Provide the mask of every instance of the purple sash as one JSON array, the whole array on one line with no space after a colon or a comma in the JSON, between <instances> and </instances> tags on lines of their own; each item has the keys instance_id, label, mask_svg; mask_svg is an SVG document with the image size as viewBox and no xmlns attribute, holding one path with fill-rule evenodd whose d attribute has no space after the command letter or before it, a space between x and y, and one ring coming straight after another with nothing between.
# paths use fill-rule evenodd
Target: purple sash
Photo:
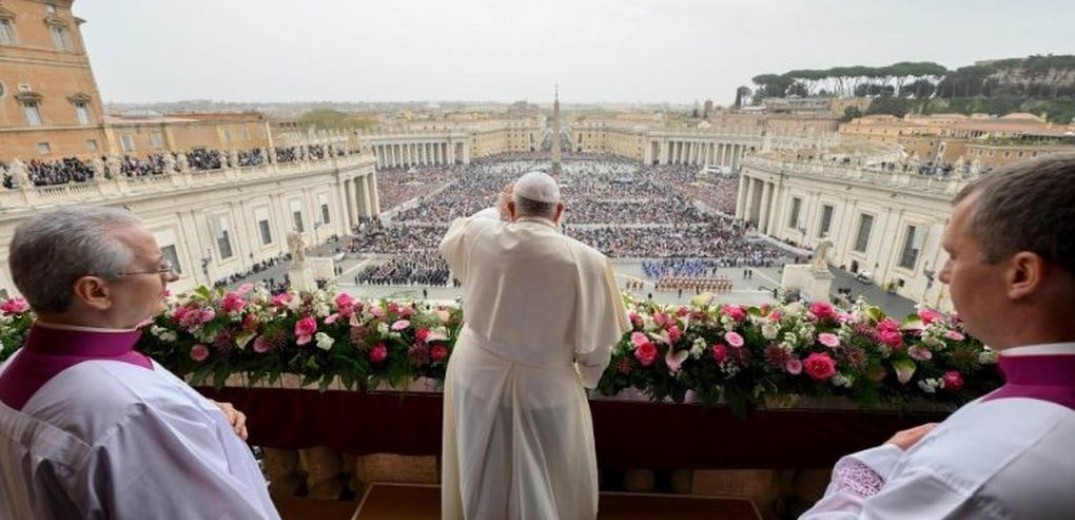
<instances>
[{"instance_id":1,"label":"purple sash","mask_svg":"<svg viewBox=\"0 0 1075 520\"><path fill-rule=\"evenodd\" d=\"M1048 401L1075 410L1075 355L1065 354L1050 354L1046 355L1033 355L999 356L999 364L1007 383L997 390L984 397L983 401L1003 398L1020 397Z\"/></svg>"},{"instance_id":2,"label":"purple sash","mask_svg":"<svg viewBox=\"0 0 1075 520\"><path fill-rule=\"evenodd\" d=\"M0 375L0 402L19 411L40 388L55 376L64 370L85 361L104 360L124 362L152 370L152 360L133 349L141 335L141 331L104 332L67 330L44 327L35 324L31 328L25 345Z\"/></svg>"}]
</instances>

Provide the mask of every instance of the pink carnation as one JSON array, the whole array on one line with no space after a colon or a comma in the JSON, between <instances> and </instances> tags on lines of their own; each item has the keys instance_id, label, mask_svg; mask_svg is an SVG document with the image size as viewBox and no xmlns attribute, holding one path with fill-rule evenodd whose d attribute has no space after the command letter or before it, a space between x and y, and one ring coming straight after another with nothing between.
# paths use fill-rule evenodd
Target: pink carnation
<instances>
[{"instance_id":1,"label":"pink carnation","mask_svg":"<svg viewBox=\"0 0 1075 520\"><path fill-rule=\"evenodd\" d=\"M965 335L958 331L954 330L949 330L945 332L944 336L948 339L956 341L963 341L966 339Z\"/></svg>"},{"instance_id":2,"label":"pink carnation","mask_svg":"<svg viewBox=\"0 0 1075 520\"><path fill-rule=\"evenodd\" d=\"M789 358L785 363L785 369L788 373L794 375L800 375L803 369L803 365L802 361L797 358Z\"/></svg>"},{"instance_id":3,"label":"pink carnation","mask_svg":"<svg viewBox=\"0 0 1075 520\"><path fill-rule=\"evenodd\" d=\"M725 333L724 338L725 340L730 346L738 348L742 347L744 344L744 339L739 333L732 331Z\"/></svg>"},{"instance_id":4,"label":"pink carnation","mask_svg":"<svg viewBox=\"0 0 1075 520\"><path fill-rule=\"evenodd\" d=\"M410 326L410 321L401 319L395 322L391 325L391 329L398 332L405 330Z\"/></svg>"},{"instance_id":5,"label":"pink carnation","mask_svg":"<svg viewBox=\"0 0 1075 520\"><path fill-rule=\"evenodd\" d=\"M380 319L384 318L385 314L385 311L379 307L375 306L370 307L370 312L375 318Z\"/></svg>"},{"instance_id":6,"label":"pink carnation","mask_svg":"<svg viewBox=\"0 0 1075 520\"><path fill-rule=\"evenodd\" d=\"M193 360L197 362L201 362L208 358L210 352L207 346L203 344L196 344L191 348L190 356Z\"/></svg>"},{"instance_id":7,"label":"pink carnation","mask_svg":"<svg viewBox=\"0 0 1075 520\"><path fill-rule=\"evenodd\" d=\"M383 361L387 358L387 347L382 343L378 343L369 351L368 356L369 361L373 363L379 363Z\"/></svg>"},{"instance_id":8,"label":"pink carnation","mask_svg":"<svg viewBox=\"0 0 1075 520\"><path fill-rule=\"evenodd\" d=\"M648 337L644 333L635 331L631 334L630 339L631 342L634 347L637 348L641 346L650 342Z\"/></svg>"},{"instance_id":9,"label":"pink carnation","mask_svg":"<svg viewBox=\"0 0 1075 520\"><path fill-rule=\"evenodd\" d=\"M826 381L835 375L835 370L836 362L826 353L814 353L809 355L803 363L806 373L812 378L818 381Z\"/></svg>"},{"instance_id":10,"label":"pink carnation","mask_svg":"<svg viewBox=\"0 0 1075 520\"><path fill-rule=\"evenodd\" d=\"M0 306L0 310L5 314L21 314L29 310L29 305L26 300L20 297L16 297L5 301Z\"/></svg>"},{"instance_id":11,"label":"pink carnation","mask_svg":"<svg viewBox=\"0 0 1075 520\"><path fill-rule=\"evenodd\" d=\"M655 345L651 342L646 343L637 347L634 352L634 355L643 366L649 366L654 362L658 355L658 351Z\"/></svg>"},{"instance_id":12,"label":"pink carnation","mask_svg":"<svg viewBox=\"0 0 1075 520\"><path fill-rule=\"evenodd\" d=\"M840 344L840 340L838 336L834 334L830 333L820 333L817 338L818 342L827 347L832 348L838 347Z\"/></svg>"}]
</instances>

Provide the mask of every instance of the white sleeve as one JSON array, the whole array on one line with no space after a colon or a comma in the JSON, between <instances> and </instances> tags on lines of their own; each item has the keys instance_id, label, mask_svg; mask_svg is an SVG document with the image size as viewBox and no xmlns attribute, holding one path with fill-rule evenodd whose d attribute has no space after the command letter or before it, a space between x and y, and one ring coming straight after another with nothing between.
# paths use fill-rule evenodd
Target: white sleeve
<instances>
[{"instance_id":1,"label":"white sleeve","mask_svg":"<svg viewBox=\"0 0 1075 520\"><path fill-rule=\"evenodd\" d=\"M101 438L86 465L82 490L88 495L75 502L86 504L85 518L107 517L117 520L153 517L159 519L219 518L261 520L279 520L262 476L247 446L231 430L221 412L193 407L177 407L171 410L161 410L140 404L139 409Z\"/></svg>"},{"instance_id":2,"label":"white sleeve","mask_svg":"<svg viewBox=\"0 0 1075 520\"><path fill-rule=\"evenodd\" d=\"M843 457L834 467L832 479L823 497L810 509L800 516L798 520L848 520L859 519L880 520L915 519L924 520L950 518L953 512L960 510L968 499L946 484L926 468L902 467L897 474L894 470L902 452L896 445L887 444Z\"/></svg>"}]
</instances>

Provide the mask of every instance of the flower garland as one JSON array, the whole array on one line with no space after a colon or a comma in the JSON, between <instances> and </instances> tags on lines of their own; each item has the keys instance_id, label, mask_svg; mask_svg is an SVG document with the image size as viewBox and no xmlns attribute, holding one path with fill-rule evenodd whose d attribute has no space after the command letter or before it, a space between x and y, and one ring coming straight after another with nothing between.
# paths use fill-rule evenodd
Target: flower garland
<instances>
[{"instance_id":1,"label":"flower garland","mask_svg":"<svg viewBox=\"0 0 1075 520\"><path fill-rule=\"evenodd\" d=\"M738 412L783 396L845 396L862 408L886 404L905 405L917 400L955 406L1000 385L995 353L964 332L958 318L925 308L899 322L861 300L845 311L823 302L748 307L699 301L683 306L665 306L624 296L633 328L613 347L611 361L597 388L600 394L611 396L632 388L656 401L697 401L707 405L726 404ZM300 374L304 384L316 384L323 390L338 379L346 388L403 387L421 377L441 381L464 318L458 305L359 299L323 290L270 294L264 287L247 284L232 292L202 288L169 300L167 311L145 325L139 349L193 384L223 385L231 374L246 374L249 384L276 382L283 374ZM17 298L0 303L0 362L22 345L32 318L25 301Z\"/></svg>"}]
</instances>

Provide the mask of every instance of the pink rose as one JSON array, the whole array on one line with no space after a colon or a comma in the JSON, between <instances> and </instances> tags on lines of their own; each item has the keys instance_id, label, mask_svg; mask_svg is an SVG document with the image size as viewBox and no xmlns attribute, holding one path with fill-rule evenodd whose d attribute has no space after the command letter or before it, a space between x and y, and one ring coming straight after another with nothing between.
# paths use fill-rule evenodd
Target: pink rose
<instances>
[{"instance_id":1,"label":"pink rose","mask_svg":"<svg viewBox=\"0 0 1075 520\"><path fill-rule=\"evenodd\" d=\"M250 293L254 288L254 283L243 283L235 292L240 296L244 296Z\"/></svg>"},{"instance_id":2,"label":"pink rose","mask_svg":"<svg viewBox=\"0 0 1075 520\"><path fill-rule=\"evenodd\" d=\"M5 301L0 306L0 310L5 314L21 314L29 310L29 305L26 300L20 297L16 297Z\"/></svg>"},{"instance_id":3,"label":"pink rose","mask_svg":"<svg viewBox=\"0 0 1075 520\"><path fill-rule=\"evenodd\" d=\"M387 357L387 347L382 343L378 343L369 351L368 356L369 361L373 363L379 363L384 361Z\"/></svg>"},{"instance_id":4,"label":"pink rose","mask_svg":"<svg viewBox=\"0 0 1075 520\"><path fill-rule=\"evenodd\" d=\"M245 305L243 297L235 292L231 292L224 297L221 304L221 309L227 312L234 312L241 311Z\"/></svg>"},{"instance_id":5,"label":"pink rose","mask_svg":"<svg viewBox=\"0 0 1075 520\"><path fill-rule=\"evenodd\" d=\"M387 305L387 311L390 313L395 314L399 313L400 309L400 306L395 302L389 302Z\"/></svg>"},{"instance_id":6,"label":"pink rose","mask_svg":"<svg viewBox=\"0 0 1075 520\"><path fill-rule=\"evenodd\" d=\"M643 320L636 312L632 311L629 314L629 318L631 322L634 327L643 327Z\"/></svg>"},{"instance_id":7,"label":"pink rose","mask_svg":"<svg viewBox=\"0 0 1075 520\"><path fill-rule=\"evenodd\" d=\"M803 363L806 373L812 378L818 381L826 381L835 375L835 370L836 362L826 353L814 353L809 355Z\"/></svg>"},{"instance_id":8,"label":"pink rose","mask_svg":"<svg viewBox=\"0 0 1075 520\"><path fill-rule=\"evenodd\" d=\"M803 365L802 361L796 358L789 358L785 363L785 369L788 373L794 375L800 375L803 369Z\"/></svg>"},{"instance_id":9,"label":"pink rose","mask_svg":"<svg viewBox=\"0 0 1075 520\"><path fill-rule=\"evenodd\" d=\"M899 324L891 318L886 318L878 323L877 328L878 331L899 331Z\"/></svg>"},{"instance_id":10,"label":"pink rose","mask_svg":"<svg viewBox=\"0 0 1075 520\"><path fill-rule=\"evenodd\" d=\"M831 319L836 317L837 313L835 309L831 304L824 302L814 302L810 304L810 313L814 315L819 320Z\"/></svg>"},{"instance_id":11,"label":"pink rose","mask_svg":"<svg viewBox=\"0 0 1075 520\"><path fill-rule=\"evenodd\" d=\"M370 312L372 316L378 319L382 319L385 315L385 311L379 307L375 306L370 308Z\"/></svg>"},{"instance_id":12,"label":"pink rose","mask_svg":"<svg viewBox=\"0 0 1075 520\"><path fill-rule=\"evenodd\" d=\"M954 392L963 388L964 382L961 375L958 371L953 370L945 372L942 378L944 385L945 390Z\"/></svg>"},{"instance_id":13,"label":"pink rose","mask_svg":"<svg viewBox=\"0 0 1075 520\"><path fill-rule=\"evenodd\" d=\"M820 333L817 338L818 342L827 347L832 348L838 347L840 344L840 340L838 336L834 334L830 333Z\"/></svg>"},{"instance_id":14,"label":"pink rose","mask_svg":"<svg viewBox=\"0 0 1075 520\"><path fill-rule=\"evenodd\" d=\"M271 344L267 341L263 335L259 335L258 337L254 339L252 349L257 353L265 353L271 349Z\"/></svg>"},{"instance_id":15,"label":"pink rose","mask_svg":"<svg viewBox=\"0 0 1075 520\"><path fill-rule=\"evenodd\" d=\"M663 328L667 325L674 323L674 320L668 315L659 311L653 314L653 319L654 323Z\"/></svg>"},{"instance_id":16,"label":"pink rose","mask_svg":"<svg viewBox=\"0 0 1075 520\"><path fill-rule=\"evenodd\" d=\"M773 323L778 323L780 322L782 318L782 314L778 311L774 310L769 316L770 321L775 322Z\"/></svg>"},{"instance_id":17,"label":"pink rose","mask_svg":"<svg viewBox=\"0 0 1075 520\"><path fill-rule=\"evenodd\" d=\"M400 317L404 318L408 318L412 317L414 313L414 309L408 306L409 307L402 307L399 313Z\"/></svg>"},{"instance_id":18,"label":"pink rose","mask_svg":"<svg viewBox=\"0 0 1075 520\"><path fill-rule=\"evenodd\" d=\"M649 366L654 362L658 355L658 351L655 345L650 342L648 342L634 349L634 355L643 366Z\"/></svg>"},{"instance_id":19,"label":"pink rose","mask_svg":"<svg viewBox=\"0 0 1075 520\"><path fill-rule=\"evenodd\" d=\"M742 336L734 331L730 331L725 334L724 337L725 340L730 346L738 348L742 347L744 344L744 340Z\"/></svg>"},{"instance_id":20,"label":"pink rose","mask_svg":"<svg viewBox=\"0 0 1075 520\"><path fill-rule=\"evenodd\" d=\"M391 325L391 329L398 332L405 330L410 326L410 321L401 319L395 322Z\"/></svg>"},{"instance_id":21,"label":"pink rose","mask_svg":"<svg viewBox=\"0 0 1075 520\"><path fill-rule=\"evenodd\" d=\"M196 344L191 348L190 356L193 360L197 362L201 362L208 358L210 352L207 346L203 344Z\"/></svg>"},{"instance_id":22,"label":"pink rose","mask_svg":"<svg viewBox=\"0 0 1075 520\"><path fill-rule=\"evenodd\" d=\"M673 343L677 342L682 336L682 332L680 330L677 326L673 325L667 329L668 334L670 342Z\"/></svg>"},{"instance_id":23,"label":"pink rose","mask_svg":"<svg viewBox=\"0 0 1075 520\"><path fill-rule=\"evenodd\" d=\"M425 343L429 335L429 329L425 328L420 328L416 331L415 336L416 340Z\"/></svg>"},{"instance_id":24,"label":"pink rose","mask_svg":"<svg viewBox=\"0 0 1075 520\"><path fill-rule=\"evenodd\" d=\"M283 292L274 296L272 302L274 307L283 307L287 305L292 299L292 294L287 292Z\"/></svg>"},{"instance_id":25,"label":"pink rose","mask_svg":"<svg viewBox=\"0 0 1075 520\"><path fill-rule=\"evenodd\" d=\"M334 302L338 307L351 307L354 303L354 298L349 294L342 292L336 295Z\"/></svg>"},{"instance_id":26,"label":"pink rose","mask_svg":"<svg viewBox=\"0 0 1075 520\"><path fill-rule=\"evenodd\" d=\"M942 318L943 316L940 312L931 309L923 308L918 311L917 313L920 318L925 325L928 325Z\"/></svg>"},{"instance_id":27,"label":"pink rose","mask_svg":"<svg viewBox=\"0 0 1075 520\"><path fill-rule=\"evenodd\" d=\"M304 345L310 342L317 329L316 320L310 316L306 316L295 323L294 331L297 345Z\"/></svg>"},{"instance_id":28,"label":"pink rose","mask_svg":"<svg viewBox=\"0 0 1075 520\"><path fill-rule=\"evenodd\" d=\"M746 317L746 313L743 308L737 305L727 304L721 307L721 314L728 316L738 322L744 320Z\"/></svg>"},{"instance_id":29,"label":"pink rose","mask_svg":"<svg viewBox=\"0 0 1075 520\"><path fill-rule=\"evenodd\" d=\"M727 347L721 343L716 344L712 345L712 352L711 354L714 360L718 363L722 363L727 360L728 356L727 351Z\"/></svg>"},{"instance_id":30,"label":"pink rose","mask_svg":"<svg viewBox=\"0 0 1075 520\"><path fill-rule=\"evenodd\" d=\"M897 347L901 345L903 341L902 334L897 330L878 330L878 339L884 344L890 347Z\"/></svg>"},{"instance_id":31,"label":"pink rose","mask_svg":"<svg viewBox=\"0 0 1075 520\"><path fill-rule=\"evenodd\" d=\"M690 309L685 306L680 306L677 310L676 312L677 316L682 317L686 316L691 313Z\"/></svg>"},{"instance_id":32,"label":"pink rose","mask_svg":"<svg viewBox=\"0 0 1075 520\"><path fill-rule=\"evenodd\" d=\"M443 345L438 344L431 347L430 352L430 359L435 362L444 360L448 355L448 349Z\"/></svg>"}]
</instances>

